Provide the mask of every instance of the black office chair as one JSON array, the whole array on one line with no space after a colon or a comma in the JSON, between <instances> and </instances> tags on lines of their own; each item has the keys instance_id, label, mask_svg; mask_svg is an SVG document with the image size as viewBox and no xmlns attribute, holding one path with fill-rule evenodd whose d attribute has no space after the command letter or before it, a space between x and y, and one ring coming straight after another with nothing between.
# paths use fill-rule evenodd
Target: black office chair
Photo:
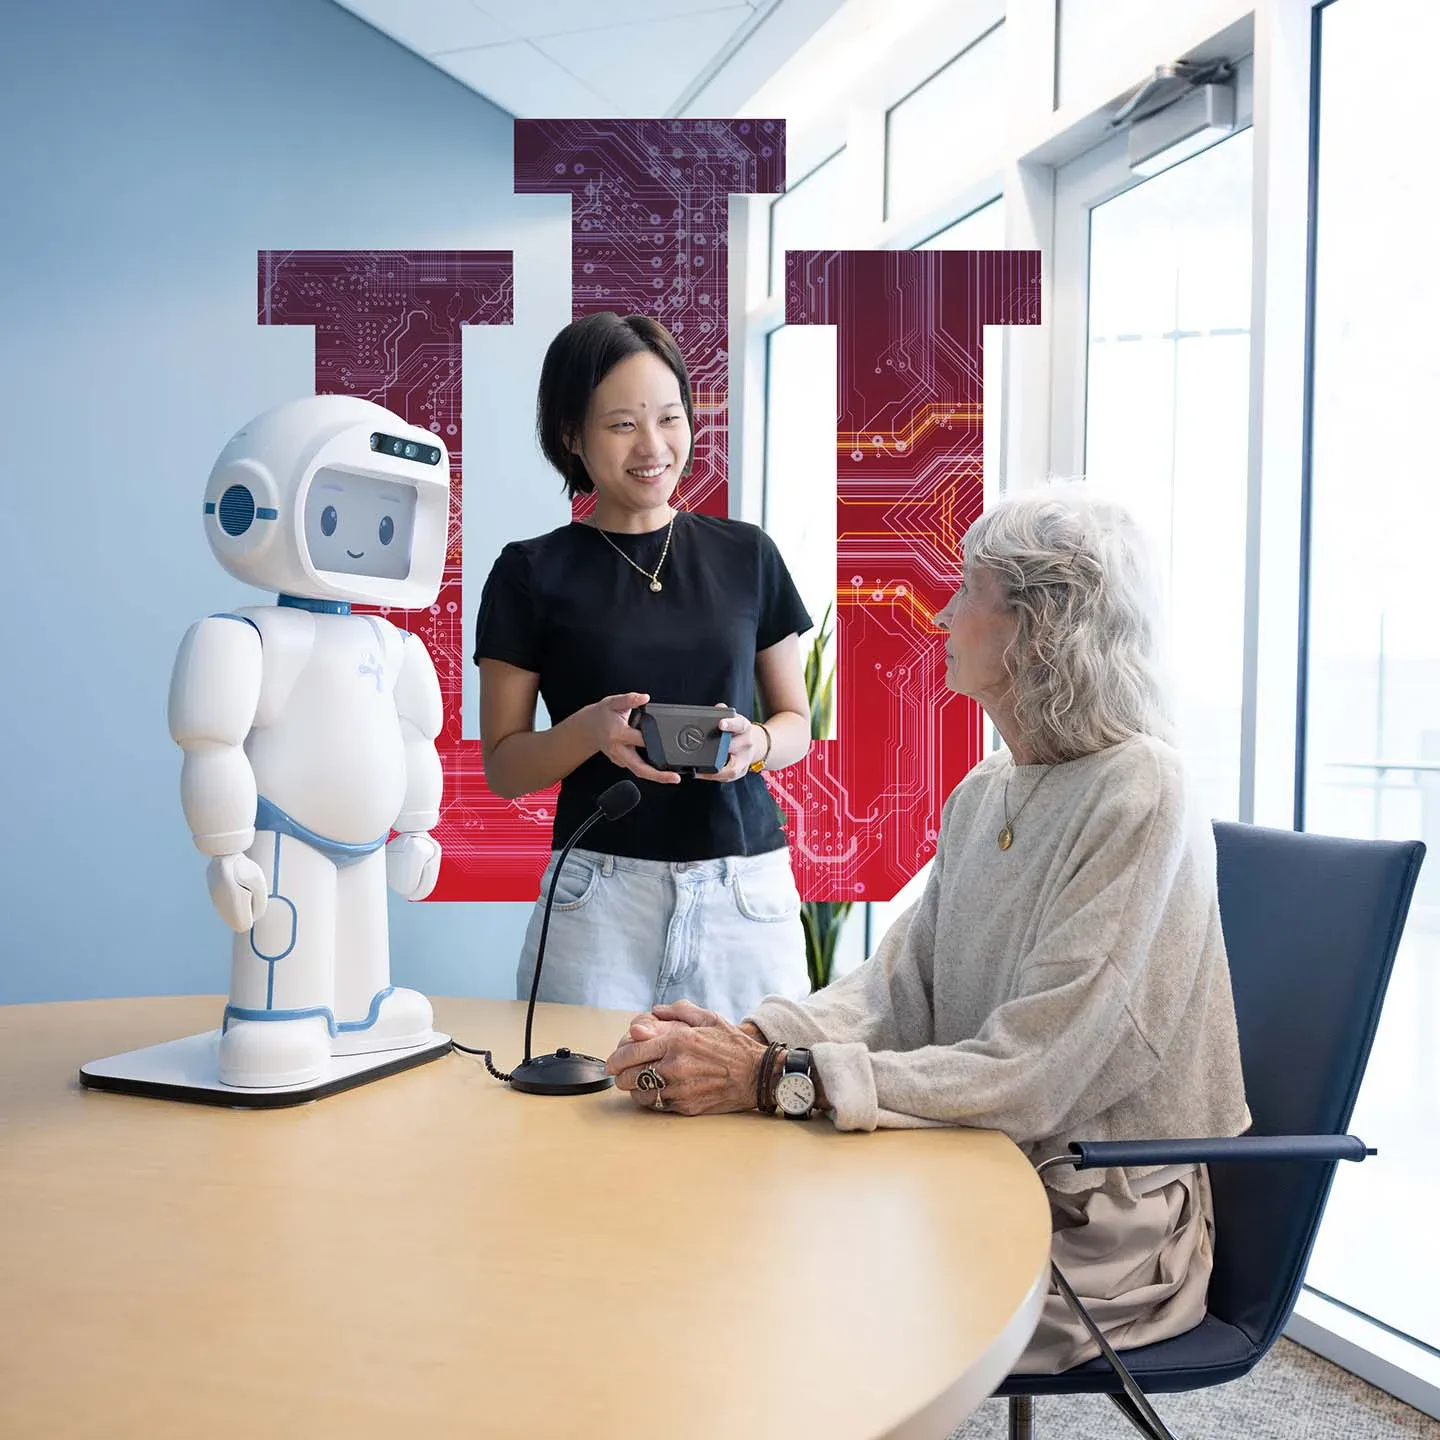
<instances>
[{"instance_id":1,"label":"black office chair","mask_svg":"<svg viewBox=\"0 0 1440 1440\"><path fill-rule=\"evenodd\" d=\"M1174 1440L1144 1394L1202 1389L1247 1374L1275 1342L1293 1310L1339 1159L1359 1160L1374 1152L1346 1134L1425 848L1422 843L1353 840L1219 822L1215 828L1221 917L1229 959L1252 1132L1238 1139L1088 1143L1053 1161L1083 1168L1209 1162L1215 1215L1215 1257L1206 1318L1190 1332L1116 1355L1091 1326L1102 1356L1057 1375L1012 1375L995 1393L1010 1397L1010 1440L1034 1440L1033 1396L1102 1392L1151 1440ZM1089 1327L1089 1318L1069 1291L1072 1308ZM1063 1293L1070 1287L1052 1270Z\"/></svg>"}]
</instances>

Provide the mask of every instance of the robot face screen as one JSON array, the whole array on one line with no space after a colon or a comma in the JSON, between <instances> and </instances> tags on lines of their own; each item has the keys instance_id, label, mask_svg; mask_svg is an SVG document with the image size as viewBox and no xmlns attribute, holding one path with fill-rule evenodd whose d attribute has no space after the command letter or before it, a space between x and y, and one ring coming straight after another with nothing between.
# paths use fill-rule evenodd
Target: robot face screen
<instances>
[{"instance_id":1,"label":"robot face screen","mask_svg":"<svg viewBox=\"0 0 1440 1440\"><path fill-rule=\"evenodd\" d=\"M400 481L323 468L312 479L305 504L304 532L311 563L316 570L403 580L409 576L417 495L415 488Z\"/></svg>"}]
</instances>

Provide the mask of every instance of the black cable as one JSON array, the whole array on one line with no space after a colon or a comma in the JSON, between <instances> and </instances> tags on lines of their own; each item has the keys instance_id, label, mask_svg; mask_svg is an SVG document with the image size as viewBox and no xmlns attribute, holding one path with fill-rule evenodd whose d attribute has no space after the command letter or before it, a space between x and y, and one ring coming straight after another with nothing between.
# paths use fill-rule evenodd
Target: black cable
<instances>
[{"instance_id":1,"label":"black cable","mask_svg":"<svg viewBox=\"0 0 1440 1440\"><path fill-rule=\"evenodd\" d=\"M452 1039L451 1043L452 1049L469 1054L483 1057L486 1068L493 1077L502 1082L507 1083L512 1079L511 1074L498 1071L492 1063L492 1054L490 1050L470 1047Z\"/></svg>"},{"instance_id":2,"label":"black cable","mask_svg":"<svg viewBox=\"0 0 1440 1440\"><path fill-rule=\"evenodd\" d=\"M624 780L610 787L599 797L598 808L577 827L561 851L554 866L546 901L526 1017L523 1064L528 1066L532 1059L532 1029L544 951L555 891L565 859L584 833L601 819L614 819L632 809L640 800L639 790L632 781ZM498 1071L492 1063L492 1054L489 1050L465 1046L451 1039L452 1048L461 1052L482 1057L489 1073L503 1083L510 1083L513 1074Z\"/></svg>"}]
</instances>

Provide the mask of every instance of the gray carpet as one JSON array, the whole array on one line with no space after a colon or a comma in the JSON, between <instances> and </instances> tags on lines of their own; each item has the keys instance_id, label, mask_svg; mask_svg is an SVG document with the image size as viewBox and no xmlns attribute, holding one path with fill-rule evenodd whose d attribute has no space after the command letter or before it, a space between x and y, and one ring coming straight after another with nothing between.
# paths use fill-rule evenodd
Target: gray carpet
<instances>
[{"instance_id":1,"label":"gray carpet","mask_svg":"<svg viewBox=\"0 0 1440 1440\"><path fill-rule=\"evenodd\" d=\"M1243 1379L1208 1390L1153 1397L1154 1408L1179 1440L1354 1440L1440 1440L1440 1423L1283 1338L1256 1369ZM1104 1396L1038 1397L1035 1404L1035 1440L1140 1440L1139 1433ZM1007 1402L992 1399L953 1433L949 1440L1003 1440L1007 1433Z\"/></svg>"}]
</instances>

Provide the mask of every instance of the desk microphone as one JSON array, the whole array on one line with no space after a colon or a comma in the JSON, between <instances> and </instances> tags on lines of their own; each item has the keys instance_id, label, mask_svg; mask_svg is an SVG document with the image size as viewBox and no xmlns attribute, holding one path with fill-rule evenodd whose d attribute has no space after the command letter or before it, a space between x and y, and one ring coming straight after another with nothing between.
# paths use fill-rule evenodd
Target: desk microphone
<instances>
[{"instance_id":1,"label":"desk microphone","mask_svg":"<svg viewBox=\"0 0 1440 1440\"><path fill-rule=\"evenodd\" d=\"M555 866L547 895L526 1019L524 1060L510 1075L512 1089L527 1093L544 1094L587 1094L612 1086L615 1080L605 1071L605 1062L597 1057L572 1052L566 1047L560 1047L556 1052L531 1058L532 1028L550 916L557 882L565 860L572 848L591 826L601 819L614 820L626 814L640 802L640 791L633 781L624 779L609 787L598 797L596 810L577 828L564 847Z\"/></svg>"}]
</instances>

